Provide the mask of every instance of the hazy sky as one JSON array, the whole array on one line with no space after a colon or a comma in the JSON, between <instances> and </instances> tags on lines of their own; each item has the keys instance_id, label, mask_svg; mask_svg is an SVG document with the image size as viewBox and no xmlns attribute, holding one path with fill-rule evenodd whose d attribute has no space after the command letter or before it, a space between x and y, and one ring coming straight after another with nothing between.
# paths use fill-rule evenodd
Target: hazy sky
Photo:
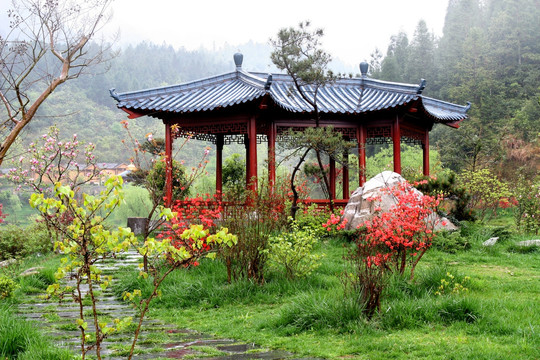
<instances>
[{"instance_id":1,"label":"hazy sky","mask_svg":"<svg viewBox=\"0 0 540 360\"><path fill-rule=\"evenodd\" d=\"M267 43L269 38L275 35L280 28L297 25L300 21L310 20L315 27L322 27L325 31L324 48L334 56L352 65L368 59L371 52L377 47L385 53L391 35L403 30L411 37L419 20L424 19L430 29L438 36L442 35L442 30L448 0L333 0L329 1L283 0L258 1L240 0L233 1L217 0L174 1L169 0L116 0L113 4L114 15L110 28L120 28L121 42L136 43L143 40L150 40L159 44L165 43L178 47L183 46L188 49L221 47L225 42L231 45L241 44L250 41Z\"/></svg>"},{"instance_id":2,"label":"hazy sky","mask_svg":"<svg viewBox=\"0 0 540 360\"><path fill-rule=\"evenodd\" d=\"M108 32L120 29L120 44L137 43L146 40L159 44L166 43L178 48L182 46L190 50L202 47L209 49L218 48L226 43L234 46L251 41L265 43L282 27L295 26L301 21L310 20L314 27L320 27L325 30L324 47L334 57L354 66L364 60L368 60L371 52L377 47L385 54L390 36L404 30L411 38L419 20L424 19L430 29L438 36L442 35L442 30L448 0L332 0L328 1L306 0L271 0L267 1L253 0L114 0L112 5L113 15L112 21L106 28ZM7 30L6 11L11 1L7 0L0 0L0 35Z\"/></svg>"}]
</instances>

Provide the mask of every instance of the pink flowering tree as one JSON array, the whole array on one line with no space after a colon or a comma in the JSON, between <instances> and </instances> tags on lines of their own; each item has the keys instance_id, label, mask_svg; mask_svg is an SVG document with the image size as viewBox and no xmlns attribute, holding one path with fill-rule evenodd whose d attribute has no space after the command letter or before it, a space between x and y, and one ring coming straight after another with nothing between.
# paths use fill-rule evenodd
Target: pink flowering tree
<instances>
[{"instance_id":1,"label":"pink flowering tree","mask_svg":"<svg viewBox=\"0 0 540 360\"><path fill-rule=\"evenodd\" d=\"M70 140L60 140L59 129L55 126L51 126L47 134L42 135L39 139L31 143L25 154L12 161L13 166L9 171L7 178L16 185L16 191L29 191L33 193L48 196L53 194L55 185L59 183L64 186L68 186L76 192L85 184L100 176L100 172L96 165L96 160L93 152L95 147L93 143L84 144L78 140L75 133ZM65 227L70 224L74 215L64 211L61 219ZM56 235L56 241L60 233L50 226L49 219L44 219L51 239L54 243L52 234ZM54 216L49 214L44 216Z\"/></svg>"},{"instance_id":2,"label":"pink flowering tree","mask_svg":"<svg viewBox=\"0 0 540 360\"><path fill-rule=\"evenodd\" d=\"M6 177L17 186L17 190L28 190L35 193L50 193L54 185L58 182L77 190L83 185L97 178L100 174L93 152L95 147L92 143L84 144L79 141L75 133L70 140L60 140L59 129L52 125L47 134L42 135L37 141L31 143L25 154L12 162L13 166Z\"/></svg>"}]
</instances>

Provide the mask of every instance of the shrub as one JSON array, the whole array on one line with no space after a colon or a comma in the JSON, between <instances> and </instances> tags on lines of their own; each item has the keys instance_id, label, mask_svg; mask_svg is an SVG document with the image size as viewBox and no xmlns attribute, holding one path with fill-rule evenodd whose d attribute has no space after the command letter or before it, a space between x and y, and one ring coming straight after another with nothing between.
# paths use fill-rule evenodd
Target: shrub
<instances>
[{"instance_id":1,"label":"shrub","mask_svg":"<svg viewBox=\"0 0 540 360\"><path fill-rule=\"evenodd\" d=\"M154 162L152 169L146 174L146 183L151 185L156 193L156 198L162 199L165 197L166 175L166 165L164 159L161 159ZM184 166L180 162L173 160L172 167L172 177L173 199L182 199L189 194L189 183L186 175Z\"/></svg>"},{"instance_id":2,"label":"shrub","mask_svg":"<svg viewBox=\"0 0 540 360\"><path fill-rule=\"evenodd\" d=\"M0 227L0 261L10 258L22 258L37 252L44 253L51 251L51 243L49 235L43 223L35 223L34 225L24 228L11 224Z\"/></svg>"},{"instance_id":3,"label":"shrub","mask_svg":"<svg viewBox=\"0 0 540 360\"><path fill-rule=\"evenodd\" d=\"M8 277L3 275L0 275L0 299L11 297L13 293L17 286L15 282L15 281Z\"/></svg>"},{"instance_id":4,"label":"shrub","mask_svg":"<svg viewBox=\"0 0 540 360\"><path fill-rule=\"evenodd\" d=\"M438 219L433 215L441 199L422 194L405 182L387 190L394 198L396 203L388 211L377 214L364 223L364 229L360 234L356 242L355 247L348 257L352 264L354 271L345 275L344 279L347 295L352 296L364 308L364 312L369 320L380 307L381 296L390 271L403 275L407 267L410 269L410 279L413 279L416 266L424 254L431 245L433 237L433 229ZM344 227L342 222L338 227ZM381 200L371 199L376 202Z\"/></svg>"},{"instance_id":5,"label":"shrub","mask_svg":"<svg viewBox=\"0 0 540 360\"><path fill-rule=\"evenodd\" d=\"M227 265L228 280L243 278L248 279L260 284L264 282L264 272L268 256L267 252L269 235L284 228L287 221L285 210L287 196L265 183L259 183L259 192L246 192L246 197L228 205L224 208L223 224L238 237L238 243L233 247L224 250L221 255Z\"/></svg>"},{"instance_id":6,"label":"shrub","mask_svg":"<svg viewBox=\"0 0 540 360\"><path fill-rule=\"evenodd\" d=\"M311 228L299 228L297 223L293 221L289 232L285 232L278 235L274 235L269 237L267 253L270 265L279 269L284 269L286 277L290 279L307 276L313 271L320 266L321 255L313 254L313 247L317 244L317 239Z\"/></svg>"},{"instance_id":7,"label":"shrub","mask_svg":"<svg viewBox=\"0 0 540 360\"><path fill-rule=\"evenodd\" d=\"M453 254L457 252L470 249L471 245L469 241L466 237L462 236L459 231L447 232L449 231L439 231L433 239L433 248L437 249L444 252Z\"/></svg>"},{"instance_id":8,"label":"shrub","mask_svg":"<svg viewBox=\"0 0 540 360\"><path fill-rule=\"evenodd\" d=\"M460 221L471 221L475 219L475 212L471 209L469 209L469 203L471 199L470 195L463 186L459 186L456 182L456 174L452 171L447 171L449 172L442 173L436 177L421 177L414 184L415 187L424 194L432 196L442 195L445 200L443 207L444 209L447 205L445 216L457 224Z\"/></svg>"},{"instance_id":9,"label":"shrub","mask_svg":"<svg viewBox=\"0 0 540 360\"><path fill-rule=\"evenodd\" d=\"M246 167L245 165L245 161L240 154L234 152L230 157L226 158L223 167L222 172L224 192L225 194L236 195L243 195L245 190L245 177L246 179L245 171Z\"/></svg>"},{"instance_id":10,"label":"shrub","mask_svg":"<svg viewBox=\"0 0 540 360\"><path fill-rule=\"evenodd\" d=\"M540 179L538 179L534 182L521 177L517 183L513 191L513 194L517 202L514 212L514 216L517 227L523 231L538 234L540 230Z\"/></svg>"},{"instance_id":11,"label":"shrub","mask_svg":"<svg viewBox=\"0 0 540 360\"><path fill-rule=\"evenodd\" d=\"M480 169L482 170L470 171L464 171L459 177L458 182L459 186L466 188L470 196L469 208L478 211L479 219L483 221L488 214L488 210L495 214L501 201L507 199L511 196L509 188L507 184L502 182L488 169Z\"/></svg>"}]
</instances>

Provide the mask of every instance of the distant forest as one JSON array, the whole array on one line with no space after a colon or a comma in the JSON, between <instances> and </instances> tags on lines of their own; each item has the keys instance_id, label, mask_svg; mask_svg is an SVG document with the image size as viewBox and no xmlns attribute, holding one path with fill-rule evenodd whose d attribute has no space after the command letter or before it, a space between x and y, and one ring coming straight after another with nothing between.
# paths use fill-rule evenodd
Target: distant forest
<instances>
[{"instance_id":1,"label":"distant forest","mask_svg":"<svg viewBox=\"0 0 540 360\"><path fill-rule=\"evenodd\" d=\"M540 161L540 0L449 0L442 38L437 38L429 30L429 19L420 20L414 34L398 33L391 37L387 49L374 49L370 60L372 77L395 82L419 83L422 78L428 80L424 95L460 104L471 102L470 116L458 130L437 125L431 134L431 142L439 151L443 165L456 171L472 167L489 167L505 178L511 179L518 173L538 173ZM95 74L67 83L48 100L40 110L39 117L28 128L10 154L13 158L19 155L31 140L45 132L50 125L57 123L66 137L76 133L79 139L97 144L96 154L101 162L125 162L129 160L121 141L127 136L120 123L127 115L118 109L108 90L114 88L121 92L174 84L232 71L234 67L231 55L238 51L244 52L244 66L247 70L276 72L270 64L270 48L268 44L251 43L225 47L216 51L175 49L171 46L144 42L122 49L112 61L95 70ZM140 139L151 132L158 136L164 132L161 121L151 118L141 118L130 122L133 134ZM348 70L336 59L335 66L339 72L357 72L356 68ZM187 157L199 155L187 153Z\"/></svg>"}]
</instances>

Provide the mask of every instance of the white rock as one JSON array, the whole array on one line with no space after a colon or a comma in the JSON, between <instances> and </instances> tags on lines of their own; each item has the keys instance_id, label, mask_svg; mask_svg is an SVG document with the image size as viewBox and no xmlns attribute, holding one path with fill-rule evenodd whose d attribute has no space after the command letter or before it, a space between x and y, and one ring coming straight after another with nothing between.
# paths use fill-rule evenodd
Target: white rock
<instances>
[{"instance_id":1,"label":"white rock","mask_svg":"<svg viewBox=\"0 0 540 360\"><path fill-rule=\"evenodd\" d=\"M374 214L375 207L380 207L382 211L389 211L396 203L396 198L381 189L392 187L402 182L406 181L400 174L389 171L385 171L375 176L365 183L363 187L357 188L350 197L349 201L344 210L343 218L347 220L346 230L350 230L355 229L366 221L371 219ZM435 226L435 231L444 229L451 231L458 228L445 218L439 218ZM373 202L369 200L375 198L381 199ZM415 190L418 194L422 195L421 191Z\"/></svg>"},{"instance_id":2,"label":"white rock","mask_svg":"<svg viewBox=\"0 0 540 360\"><path fill-rule=\"evenodd\" d=\"M537 245L535 246L540 246L540 239L535 239L537 240L527 240L518 242L517 246L532 246Z\"/></svg>"},{"instance_id":3,"label":"white rock","mask_svg":"<svg viewBox=\"0 0 540 360\"><path fill-rule=\"evenodd\" d=\"M483 242L483 246L488 247L488 246L492 246L496 244L499 238L500 237L493 237Z\"/></svg>"}]
</instances>

